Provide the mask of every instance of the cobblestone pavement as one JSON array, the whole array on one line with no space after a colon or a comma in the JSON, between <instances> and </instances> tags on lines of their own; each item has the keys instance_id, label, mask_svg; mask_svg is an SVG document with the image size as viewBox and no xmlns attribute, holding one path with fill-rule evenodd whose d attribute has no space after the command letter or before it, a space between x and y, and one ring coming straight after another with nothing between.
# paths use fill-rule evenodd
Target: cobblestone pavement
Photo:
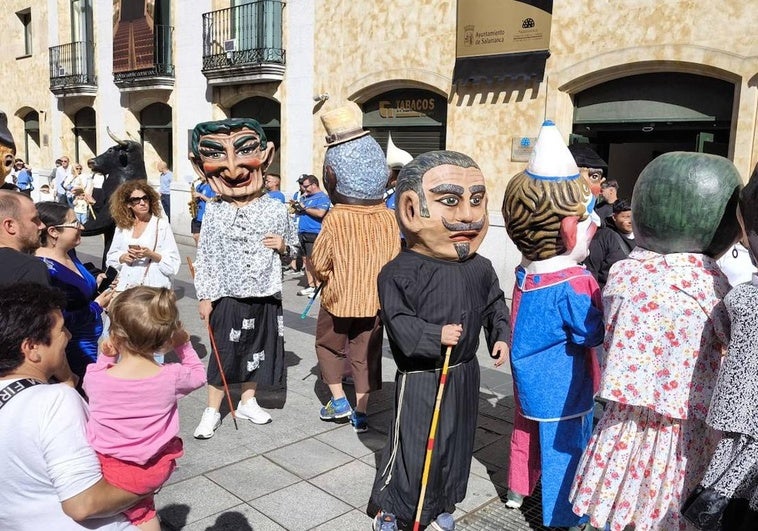
<instances>
[{"instance_id":1,"label":"cobblestone pavement","mask_svg":"<svg viewBox=\"0 0 758 531\"><path fill-rule=\"evenodd\" d=\"M371 395L368 411L370 431L356 435L349 425L324 422L318 418L319 408L329 399L328 389L319 381L314 346L317 302L304 320L300 316L308 300L295 294L305 283L299 276L285 276L283 299L285 322L286 388L259 390L259 403L271 413L274 422L262 427L240 419L237 430L225 405L222 410L223 423L211 440L199 441L191 436L205 406L205 390L199 390L180 401L181 435L185 444L185 454L168 484L155 496L164 531L185 530L190 531L371 530L371 520L365 513L378 458L392 418L395 364L385 345L383 364L383 389ZM460 530L546 529L539 525L539 501L528 499L521 510L506 510L498 497L505 496L507 452L513 405L511 377L505 368L495 369L484 347L478 353L482 371L479 418L467 497L454 512ZM182 318L204 363L212 358L205 328L198 316L194 290L185 261L174 283ZM82 260L99 264L103 245L100 237L85 238L78 251ZM179 245L182 257L194 258L194 246ZM354 397L347 386L349 399L354 403Z\"/></svg>"}]
</instances>

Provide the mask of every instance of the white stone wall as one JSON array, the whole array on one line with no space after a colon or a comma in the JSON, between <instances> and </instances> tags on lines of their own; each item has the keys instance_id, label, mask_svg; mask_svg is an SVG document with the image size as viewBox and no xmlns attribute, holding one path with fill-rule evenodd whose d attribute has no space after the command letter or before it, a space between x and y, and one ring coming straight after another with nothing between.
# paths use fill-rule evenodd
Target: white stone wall
<instances>
[{"instance_id":1,"label":"white stone wall","mask_svg":"<svg viewBox=\"0 0 758 531\"><path fill-rule=\"evenodd\" d=\"M286 70L285 76L286 96L281 104L282 116L282 143L287 145L286 155L281 159L282 171L282 189L289 194L297 190L296 178L303 173L313 173L320 176L312 167L314 144L314 120L313 109L316 103L313 99L314 94L324 92L318 87L314 87L314 9L315 0L290 0L285 8L285 28Z\"/></svg>"}]
</instances>

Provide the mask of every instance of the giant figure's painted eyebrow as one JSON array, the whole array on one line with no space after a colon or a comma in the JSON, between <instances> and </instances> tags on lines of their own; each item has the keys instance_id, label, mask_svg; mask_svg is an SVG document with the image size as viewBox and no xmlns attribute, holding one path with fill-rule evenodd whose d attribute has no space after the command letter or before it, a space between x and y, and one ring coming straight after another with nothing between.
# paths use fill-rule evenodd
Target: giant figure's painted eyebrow
<instances>
[{"instance_id":1,"label":"giant figure's painted eyebrow","mask_svg":"<svg viewBox=\"0 0 758 531\"><path fill-rule=\"evenodd\" d=\"M434 193L439 194L451 193L462 197L465 191L463 187L455 184L443 183L429 190Z\"/></svg>"},{"instance_id":2,"label":"giant figure's painted eyebrow","mask_svg":"<svg viewBox=\"0 0 758 531\"><path fill-rule=\"evenodd\" d=\"M484 185L471 185L473 186L469 187L469 191L473 194L478 193L485 193L486 191L486 186Z\"/></svg>"},{"instance_id":3,"label":"giant figure's painted eyebrow","mask_svg":"<svg viewBox=\"0 0 758 531\"><path fill-rule=\"evenodd\" d=\"M225 150L224 144L208 139L201 139L199 142L199 147L221 151Z\"/></svg>"},{"instance_id":4,"label":"giant figure's painted eyebrow","mask_svg":"<svg viewBox=\"0 0 758 531\"><path fill-rule=\"evenodd\" d=\"M242 136L235 140L233 144L235 150L243 146L250 141L254 141L256 145L255 148L260 143L258 137L252 133L248 135Z\"/></svg>"}]
</instances>

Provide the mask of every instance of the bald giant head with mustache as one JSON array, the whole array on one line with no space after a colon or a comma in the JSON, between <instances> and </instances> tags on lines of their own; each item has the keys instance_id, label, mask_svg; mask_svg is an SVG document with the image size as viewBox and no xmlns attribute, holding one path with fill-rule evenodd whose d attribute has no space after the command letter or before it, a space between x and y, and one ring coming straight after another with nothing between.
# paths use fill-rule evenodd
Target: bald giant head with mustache
<instances>
[{"instance_id":1,"label":"bald giant head with mustache","mask_svg":"<svg viewBox=\"0 0 758 531\"><path fill-rule=\"evenodd\" d=\"M405 237L409 249L422 254L447 261L462 261L475 254L488 229L487 198L484 178L477 164L468 156L452 151L434 151L420 155L404 166L398 177L396 188L397 200L396 213L398 222Z\"/></svg>"}]
</instances>

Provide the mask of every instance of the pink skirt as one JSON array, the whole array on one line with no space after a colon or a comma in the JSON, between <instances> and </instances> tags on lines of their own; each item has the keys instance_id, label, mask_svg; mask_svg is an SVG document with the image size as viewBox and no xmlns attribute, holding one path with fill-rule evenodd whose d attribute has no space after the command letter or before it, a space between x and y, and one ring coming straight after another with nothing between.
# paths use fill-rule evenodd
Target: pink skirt
<instances>
[{"instance_id":1,"label":"pink skirt","mask_svg":"<svg viewBox=\"0 0 758 531\"><path fill-rule=\"evenodd\" d=\"M665 417L647 408L609 402L606 410L595 430L578 466L569 498L577 515L589 514L591 525L602 528L609 523L611 531L623 531L627 525L634 524L637 531L652 530L668 531L693 529L680 514L681 502L702 478L720 434L698 419L682 420Z\"/></svg>"}]
</instances>

